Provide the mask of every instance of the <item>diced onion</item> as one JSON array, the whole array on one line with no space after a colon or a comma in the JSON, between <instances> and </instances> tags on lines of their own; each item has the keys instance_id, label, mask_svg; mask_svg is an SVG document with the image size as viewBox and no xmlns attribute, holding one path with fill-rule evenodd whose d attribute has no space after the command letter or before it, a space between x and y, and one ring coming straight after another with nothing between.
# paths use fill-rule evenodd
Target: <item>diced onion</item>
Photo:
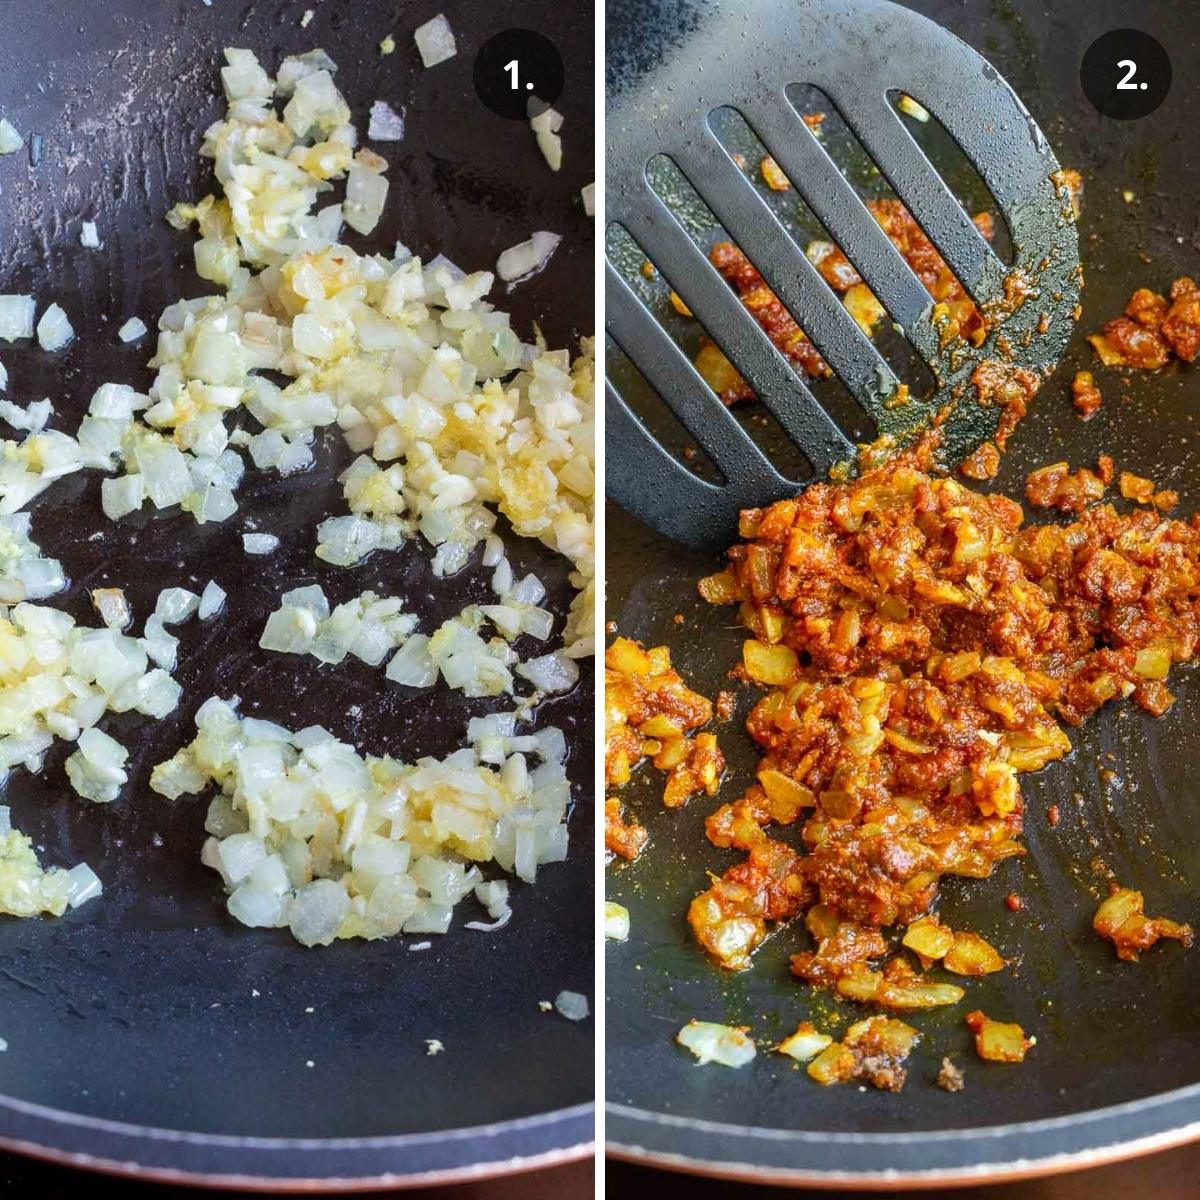
<instances>
[{"instance_id":1,"label":"diced onion","mask_svg":"<svg viewBox=\"0 0 1200 1200\"><path fill-rule=\"evenodd\" d=\"M550 654L521 663L517 667L517 673L531 682L542 693L558 693L570 690L579 679L579 669L573 660L561 654Z\"/></svg>"},{"instance_id":2,"label":"diced onion","mask_svg":"<svg viewBox=\"0 0 1200 1200\"><path fill-rule=\"evenodd\" d=\"M388 679L404 685L424 688L432 685L437 677L437 669L429 656L428 647L430 639L426 636L418 634L410 637L389 662L385 672Z\"/></svg>"},{"instance_id":3,"label":"diced onion","mask_svg":"<svg viewBox=\"0 0 1200 1200\"><path fill-rule=\"evenodd\" d=\"M396 112L385 100L375 100L371 106L368 129L368 137L374 141L385 142L395 142L404 139L405 125L403 114Z\"/></svg>"},{"instance_id":4,"label":"diced onion","mask_svg":"<svg viewBox=\"0 0 1200 1200\"><path fill-rule=\"evenodd\" d=\"M105 626L120 631L128 627L132 619L131 610L123 590L119 588L99 588L91 590L92 603Z\"/></svg>"},{"instance_id":5,"label":"diced onion","mask_svg":"<svg viewBox=\"0 0 1200 1200\"><path fill-rule=\"evenodd\" d=\"M31 520L28 513L17 513L0 517L0 604L11 604L48 598L63 590L68 582L59 561L43 557L40 550L30 537Z\"/></svg>"},{"instance_id":6,"label":"diced onion","mask_svg":"<svg viewBox=\"0 0 1200 1200\"><path fill-rule=\"evenodd\" d=\"M170 587L160 592L157 598L154 612L160 619L164 625L176 624L185 621L198 610L200 599L195 593L180 587Z\"/></svg>"},{"instance_id":7,"label":"diced onion","mask_svg":"<svg viewBox=\"0 0 1200 1200\"><path fill-rule=\"evenodd\" d=\"M233 705L213 697L197 712L197 739L151 772L151 788L171 799L219 785L205 824L210 836L200 856L226 883L229 913L244 924L287 927L302 945L326 945L337 938L447 932L455 905L473 892L493 920L486 928L497 930L510 914L504 880L484 881L475 863L493 861L502 869L533 879L540 864L561 860L566 848L565 816L571 793L563 765L566 743L543 730L532 742L542 764L530 771L520 751L491 766L474 743L441 761L426 757L410 766L389 758L365 758L317 726L295 734L269 722L239 716ZM516 730L516 716L495 714L470 730L473 743L491 730ZM420 822L419 838L410 843L408 836L415 820ZM319 606L312 589L297 589Z\"/></svg>"},{"instance_id":8,"label":"diced onion","mask_svg":"<svg viewBox=\"0 0 1200 1200\"><path fill-rule=\"evenodd\" d=\"M24 143L21 136L13 125L6 119L0 117L0 155L6 155L14 153L21 149Z\"/></svg>"},{"instance_id":9,"label":"diced onion","mask_svg":"<svg viewBox=\"0 0 1200 1200\"><path fill-rule=\"evenodd\" d=\"M34 333L34 321L36 309L34 298L30 295L14 294L0 294L0 337L9 342L32 337Z\"/></svg>"},{"instance_id":10,"label":"diced onion","mask_svg":"<svg viewBox=\"0 0 1200 1200\"><path fill-rule=\"evenodd\" d=\"M209 619L220 611L225 603L227 593L214 581L209 581L201 594L198 610L198 618L202 621Z\"/></svg>"},{"instance_id":11,"label":"diced onion","mask_svg":"<svg viewBox=\"0 0 1200 1200\"><path fill-rule=\"evenodd\" d=\"M804 1021L794 1033L780 1042L775 1049L799 1062L806 1062L814 1058L833 1043L833 1038L814 1029L810 1023Z\"/></svg>"},{"instance_id":12,"label":"diced onion","mask_svg":"<svg viewBox=\"0 0 1200 1200\"><path fill-rule=\"evenodd\" d=\"M924 123L929 121L930 115L927 109L907 94L901 93L897 101L897 106L899 110L919 122Z\"/></svg>"},{"instance_id":13,"label":"diced onion","mask_svg":"<svg viewBox=\"0 0 1200 1200\"><path fill-rule=\"evenodd\" d=\"M281 545L278 537L271 534L251 533L243 535L242 540L245 552L250 555L265 555L273 553Z\"/></svg>"},{"instance_id":14,"label":"diced onion","mask_svg":"<svg viewBox=\"0 0 1200 1200\"><path fill-rule=\"evenodd\" d=\"M587 998L583 994L567 990L559 991L554 1001L554 1006L558 1013L570 1021L582 1021L590 1015L590 1008Z\"/></svg>"},{"instance_id":15,"label":"diced onion","mask_svg":"<svg viewBox=\"0 0 1200 1200\"><path fill-rule=\"evenodd\" d=\"M414 35L414 40L424 66L429 68L449 59L456 55L456 41L445 15L439 14L416 28Z\"/></svg>"},{"instance_id":16,"label":"diced onion","mask_svg":"<svg viewBox=\"0 0 1200 1200\"><path fill-rule=\"evenodd\" d=\"M147 327L141 319L136 317L132 317L122 324L118 331L118 337L120 341L127 343L138 340L148 332Z\"/></svg>"},{"instance_id":17,"label":"diced onion","mask_svg":"<svg viewBox=\"0 0 1200 1200\"><path fill-rule=\"evenodd\" d=\"M545 108L530 117L530 126L535 135L538 146L552 171L559 171L562 163L562 138L557 134L563 123L563 116L552 108Z\"/></svg>"},{"instance_id":18,"label":"diced onion","mask_svg":"<svg viewBox=\"0 0 1200 1200\"><path fill-rule=\"evenodd\" d=\"M523 281L542 270L563 238L559 235L545 231L537 231L529 239L502 252L497 261L497 274L501 280L511 283Z\"/></svg>"},{"instance_id":19,"label":"diced onion","mask_svg":"<svg viewBox=\"0 0 1200 1200\"><path fill-rule=\"evenodd\" d=\"M99 803L110 803L117 798L128 777L124 765L129 753L117 741L96 728L82 730L78 740L79 749L66 759L66 771L73 788L83 798Z\"/></svg>"},{"instance_id":20,"label":"diced onion","mask_svg":"<svg viewBox=\"0 0 1200 1200\"><path fill-rule=\"evenodd\" d=\"M83 247L91 249L101 249L102 245L95 222L85 221L81 224L80 243Z\"/></svg>"},{"instance_id":21,"label":"diced onion","mask_svg":"<svg viewBox=\"0 0 1200 1200\"><path fill-rule=\"evenodd\" d=\"M627 940L630 930L630 914L627 908L615 902L606 901L604 908L604 934L606 939L620 941Z\"/></svg>"},{"instance_id":22,"label":"diced onion","mask_svg":"<svg viewBox=\"0 0 1200 1200\"><path fill-rule=\"evenodd\" d=\"M87 864L81 863L69 869L66 874L69 882L68 903L73 910L101 895L103 890L102 882L96 874Z\"/></svg>"},{"instance_id":23,"label":"diced onion","mask_svg":"<svg viewBox=\"0 0 1200 1200\"><path fill-rule=\"evenodd\" d=\"M74 336L74 331L64 310L58 304L51 304L38 322L36 330L39 343L44 350L53 352L61 349L71 342Z\"/></svg>"},{"instance_id":24,"label":"diced onion","mask_svg":"<svg viewBox=\"0 0 1200 1200\"><path fill-rule=\"evenodd\" d=\"M692 1020L679 1031L675 1039L694 1054L700 1064L714 1063L735 1068L743 1066L754 1058L756 1053L754 1041L741 1029L722 1024Z\"/></svg>"},{"instance_id":25,"label":"diced onion","mask_svg":"<svg viewBox=\"0 0 1200 1200\"><path fill-rule=\"evenodd\" d=\"M345 200L342 207L343 216L347 224L360 233L366 235L372 232L380 219L385 205L389 181L381 174L356 162L349 169Z\"/></svg>"},{"instance_id":26,"label":"diced onion","mask_svg":"<svg viewBox=\"0 0 1200 1200\"><path fill-rule=\"evenodd\" d=\"M9 401L0 401L0 417L14 428L31 433L39 433L45 428L53 414L53 406L47 398L31 403L24 409Z\"/></svg>"},{"instance_id":27,"label":"diced onion","mask_svg":"<svg viewBox=\"0 0 1200 1200\"><path fill-rule=\"evenodd\" d=\"M78 626L66 612L25 602L11 607L3 634L5 656L10 665L8 684L0 698L0 718L7 733L0 741L0 781L18 764L33 772L41 770L43 755L56 738L78 741L78 749L67 758L67 775L78 794L96 802L109 803L117 798L126 779L124 747L94 727L106 711L123 712L132 710L160 719L177 706L181 689L163 670L151 669L144 644L112 627L90 628Z\"/></svg>"}]
</instances>

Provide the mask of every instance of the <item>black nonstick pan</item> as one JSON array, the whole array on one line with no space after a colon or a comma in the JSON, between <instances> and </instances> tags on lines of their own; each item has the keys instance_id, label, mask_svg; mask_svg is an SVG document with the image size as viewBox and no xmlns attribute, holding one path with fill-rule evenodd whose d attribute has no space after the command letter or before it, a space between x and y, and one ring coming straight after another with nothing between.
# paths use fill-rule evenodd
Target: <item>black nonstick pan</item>
<instances>
[{"instance_id":1,"label":"black nonstick pan","mask_svg":"<svg viewBox=\"0 0 1200 1200\"><path fill-rule=\"evenodd\" d=\"M786 1059L761 1050L807 1018L844 1024L862 1010L832 1006L791 981L786 959L803 941L802 931L783 931L768 942L747 974L725 975L706 962L684 923L687 901L733 860L704 841L703 818L715 803L695 799L682 811L661 810L661 776L647 769L626 792L653 839L638 862L610 868L606 894L631 909L632 936L606 948L608 1152L631 1161L730 1177L833 1187L920 1187L1064 1171L1200 1136L1200 1023L1195 952L1161 947L1134 966L1120 963L1089 926L1109 874L1146 893L1148 909L1195 921L1200 915L1200 816L1196 730L1200 701L1195 670L1182 669L1172 682L1179 701L1160 721L1118 704L1071 734L1075 752L1026 781L1028 856L1002 864L989 881L949 884L941 911L994 941L1016 967L970 986L970 1004L1021 1022L1039 1041L1022 1067L987 1064L976 1058L959 1010L944 1010L917 1020L925 1035L907 1086L900 1095L816 1086ZM1082 316L1068 352L1014 437L994 487L1017 497L1030 468L1060 459L1087 466L1106 450L1125 468L1180 490L1182 513L1199 507L1200 384L1194 367L1128 375L1099 368L1083 337L1120 312L1135 286L1165 289L1175 277L1200 270L1200 248L1193 200L1200 178L1196 142L1200 95L1185 73L1200 49L1193 14L1179 5L1003 1L974 4L924 0L915 6L989 57L1028 105L1065 165L1080 168L1085 179L1080 241L1086 281ZM695 580L719 566L720 556L680 551L609 506L607 614L622 634L669 647L683 678L710 697L725 686L743 636L728 610L710 610L696 595ZM1175 88L1154 115L1126 124L1105 120L1085 101L1077 77L1084 50L1103 32L1135 24L1156 36L1175 61ZM682 0L648 6L612 0L608 9L609 94L645 71L659 71L669 87L688 87L672 66L700 47L722 53L705 26L715 6ZM746 1069L700 1068L673 1040L690 1017L750 1025L761 1053ZM731 765L721 799L732 799L749 782L756 757L741 724L753 697L742 688L736 714L718 733ZM1072 410L1068 386L1075 369L1094 369L1105 399L1099 415L1085 425ZM946 1093L932 1082L944 1053L966 1068L966 1091ZM623 390L639 387L625 363L610 353L609 369ZM1024 912L1010 913L1003 898L1014 889L1027 900ZM1045 816L1052 803L1061 811L1057 828Z\"/></svg>"},{"instance_id":2,"label":"black nonstick pan","mask_svg":"<svg viewBox=\"0 0 1200 1200\"><path fill-rule=\"evenodd\" d=\"M231 521L200 527L184 516L105 523L94 472L55 485L34 506L34 538L66 567L73 584L63 603L79 619L89 618L88 587L119 584L144 618L162 586L217 579L230 595L224 618L182 627L180 710L158 723L115 723L131 752L131 783L119 804L89 807L69 793L58 747L38 777L15 771L4 799L53 864L88 860L105 880L105 897L60 920L0 921L0 1146L77 1164L187 1181L312 1190L419 1183L517 1170L584 1154L593 1136L594 1027L540 1008L563 988L593 994L591 678L539 714L569 732L574 799L570 859L541 873L536 887L514 887L514 920L500 935L455 928L425 953L410 953L401 939L304 951L283 931L245 930L224 914L219 879L198 862L205 801L166 803L145 786L150 767L191 737L193 712L207 695L240 695L245 710L297 728L315 721L367 751L411 758L449 753L484 702L385 685L379 672L258 651L258 635L281 590L316 580L338 601L367 589L405 595L426 624L484 596L487 575L475 564L451 582L435 580L420 541L347 570L325 568L313 557L314 525L341 504L335 478L348 456L336 431L319 443L316 470L287 480L249 473ZM265 2L8 0L0 5L0 111L42 142L38 164L25 152L0 160L0 289L61 301L77 329L76 343L55 357L28 346L0 351L15 399L53 398L59 427L72 432L95 386L111 378L146 387L148 348L120 347L114 331L133 313L152 325L171 299L205 291L192 269L190 240L161 219L171 204L209 191L211 168L196 156L202 130L223 111L217 74L222 46L248 46L271 68L283 55L323 46L339 65L338 81L364 131L370 102L383 97L408 117L404 142L390 146L390 205L370 247L389 251L397 238L426 259L441 251L467 269L490 268L500 250L543 228L563 234L563 244L540 277L494 297L528 339L535 319L555 347L593 331L593 235L578 193L593 178L593 23L588 10L539 0L479 6L466 0ZM473 93L471 63L490 35L511 27L541 30L566 60L564 169L550 173L527 126L492 115ZM570 601L566 561L510 533L505 542L520 568L542 576L561 615ZM425 72L411 42L414 28L443 10L458 40L457 58ZM271 558L248 559L240 548L247 517L284 542ZM105 250L79 246L79 221L96 220ZM390 32L398 49L384 58L377 45ZM446 1050L429 1058L424 1039L440 1039Z\"/></svg>"}]
</instances>

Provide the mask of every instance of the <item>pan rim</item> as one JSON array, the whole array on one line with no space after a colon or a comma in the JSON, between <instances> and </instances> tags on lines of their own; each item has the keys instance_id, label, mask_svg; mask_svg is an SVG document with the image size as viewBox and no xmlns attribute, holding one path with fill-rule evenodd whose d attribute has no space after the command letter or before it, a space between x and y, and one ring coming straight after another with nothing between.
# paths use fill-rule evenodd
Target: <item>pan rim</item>
<instances>
[{"instance_id":1,"label":"pan rim","mask_svg":"<svg viewBox=\"0 0 1200 1200\"><path fill-rule=\"evenodd\" d=\"M623 1161L675 1171L753 1182L822 1188L849 1187L880 1191L912 1186L943 1187L1031 1178L1097 1166L1200 1140L1200 1082L1120 1104L1036 1120L949 1130L911 1130L881 1133L775 1129L727 1124L651 1111L615 1102L606 1104L606 1153Z\"/></svg>"},{"instance_id":2,"label":"pan rim","mask_svg":"<svg viewBox=\"0 0 1200 1200\"><path fill-rule=\"evenodd\" d=\"M371 1137L307 1138L248 1136L178 1130L125 1122L57 1109L0 1094L0 1149L69 1166L134 1178L209 1187L235 1187L249 1190L320 1192L425 1186L518 1173L577 1160L591 1152L595 1141L595 1106L591 1101L485 1125Z\"/></svg>"}]
</instances>

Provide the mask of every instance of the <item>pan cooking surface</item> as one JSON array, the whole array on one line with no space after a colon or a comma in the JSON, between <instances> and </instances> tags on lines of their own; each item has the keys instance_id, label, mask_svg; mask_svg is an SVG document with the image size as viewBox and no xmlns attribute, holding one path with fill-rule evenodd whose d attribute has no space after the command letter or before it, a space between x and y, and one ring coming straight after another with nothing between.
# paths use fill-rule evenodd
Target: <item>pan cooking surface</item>
<instances>
[{"instance_id":1,"label":"pan cooking surface","mask_svg":"<svg viewBox=\"0 0 1200 1200\"><path fill-rule=\"evenodd\" d=\"M242 696L244 711L299 728L316 721L363 750L411 758L449 753L487 702L396 687L359 662L322 670L313 659L259 651L261 627L283 589L319 581L336 603L369 588L405 596L426 627L486 595L486 573L476 565L450 583L432 578L423 541L348 569L327 568L313 557L315 524L342 504L335 477L349 457L336 430L318 442L315 472L284 480L250 470L229 522L199 527L186 515L108 523L101 515L97 472L58 483L34 503L34 540L65 565L73 586L62 604L92 624L88 587L123 585L141 621L163 586L218 580L230 595L223 617L181 627L181 708L160 723L107 718L131 751L131 786L112 808L90 806L70 793L62 768L67 746L54 747L40 776L14 771L5 801L51 863L90 862L105 880L105 898L59 920L0 920L0 1033L10 1045L0 1064L0 1135L168 1168L344 1176L445 1169L576 1147L590 1138L594 1027L539 1010L563 988L592 993L591 682L543 708L539 719L568 730L575 795L571 858L514 890L512 925L496 936L461 929L469 903L450 934L416 954L401 939L304 951L284 931L246 930L224 915L219 879L198 862L206 800L166 803L145 787L150 768L192 737L194 711L209 694ZM540 1L493 8L466 3L315 5L315 20L300 29L304 3L112 3L92 7L54 0L2 6L0 108L24 134L41 133L45 159L33 170L25 152L0 161L0 283L65 305L79 336L53 358L32 345L4 351L12 399L52 398L58 427L73 432L95 386L108 378L147 387L152 340L122 348L114 331L134 313L153 326L166 302L208 289L192 270L191 241L161 220L169 205L209 191L210 168L196 157L202 130L223 110L217 74L223 45L252 47L271 71L281 56L322 45L339 65L338 81L364 134L370 102L382 97L408 116L405 141L379 147L391 161L389 206L370 248L389 250L397 237L425 259L441 251L468 269L492 266L498 251L545 227L565 236L545 273L508 296L492 294L524 337L536 318L554 347L592 332L592 231L577 194L592 177L592 22L584 10ZM487 113L472 91L470 63L487 37L517 22L546 32L568 63L564 170L550 174L527 128ZM348 1151L322 1145L274 1150L166 1137L127 1138L96 1120L231 1137L404 1139ZM510 533L505 540L515 568L542 576L560 616L571 600L565 559ZM426 73L411 42L414 27L443 10L458 38L458 57ZM284 542L273 557L248 559L240 548L247 517ZM96 219L106 248L99 253L78 246L79 221ZM483 1136L440 1137L440 1131L514 1121ZM391 31L398 51L384 59L376 44ZM424 1038L440 1038L446 1052L427 1058Z\"/></svg>"},{"instance_id":2,"label":"pan cooking surface","mask_svg":"<svg viewBox=\"0 0 1200 1200\"><path fill-rule=\"evenodd\" d=\"M639 862L609 870L606 894L632 910L632 938L607 947L609 1138L619 1151L818 1179L890 1170L953 1172L1082 1152L1179 1130L1200 1118L1200 1031L1194 958L1177 947L1155 949L1136 965L1121 964L1089 927L1109 867L1123 884L1145 890L1148 910L1195 922L1200 914L1200 819L1195 730L1200 717L1200 680L1185 667L1171 678L1178 703L1158 722L1127 705L1110 706L1072 735L1073 755L1022 781L1028 806L1025 859L1002 863L987 881L948 881L939 907L953 925L977 930L1017 963L1002 974L968 981L968 1004L1037 1033L1038 1043L1023 1066L995 1066L976 1059L960 1006L917 1016L924 1040L914 1053L908 1086L899 1097L852 1087L819 1088L768 1046L805 1018L841 1028L861 1011L800 986L787 975L788 954L804 946L803 931L784 929L768 942L747 974L727 975L708 965L684 923L688 900L734 859L704 841L703 818L715 803L695 800L683 811L661 811L661 776L647 769L626 792L653 840ZM1200 508L1200 395L1195 368L1126 375L1098 368L1083 336L1120 312L1134 286L1164 290L1176 276L1200 271L1192 202L1200 174L1192 146L1200 111L1196 93L1180 86L1154 116L1124 125L1101 120L1078 90L1076 65L1090 41L1128 16L1117 4L958 3L926 0L915 6L990 57L1038 119L1063 165L1079 167L1086 177L1080 236L1086 283L1081 321L1066 356L1016 431L995 488L1018 497L1027 470L1060 459L1087 466L1106 450L1125 468L1181 491L1180 513ZM729 609L710 609L696 597L695 581L721 564L720 556L680 551L609 505L608 612L624 635L667 645L685 681L710 697L725 685L744 635ZM609 9L609 88L654 65L669 72L672 50L703 26L704 4L669 3L652 29L633 20L632 5L614 0ZM743 1070L698 1069L672 1037L691 1017L751 1025L761 1056ZM752 779L756 757L742 723L754 696L741 688L737 713L718 733L731 767L721 797L731 799ZM1182 61L1196 51L1196 30L1166 4L1139 9L1140 22ZM1105 405L1087 425L1071 409L1069 379L1083 367L1095 370ZM943 1053L966 1069L967 1091L951 1095L932 1085ZM1011 914L1002 898L1014 889L1027 900L1025 912ZM1122 1103L1134 1106L1116 1117L1084 1115ZM1051 803L1060 805L1061 823L1050 829L1044 814Z\"/></svg>"}]
</instances>

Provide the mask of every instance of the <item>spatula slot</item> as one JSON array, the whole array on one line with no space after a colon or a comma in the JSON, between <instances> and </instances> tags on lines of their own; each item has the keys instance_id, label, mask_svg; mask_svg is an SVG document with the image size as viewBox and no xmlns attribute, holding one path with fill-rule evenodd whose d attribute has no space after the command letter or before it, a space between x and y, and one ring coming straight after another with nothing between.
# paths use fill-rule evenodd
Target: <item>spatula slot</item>
<instances>
[{"instance_id":1,"label":"spatula slot","mask_svg":"<svg viewBox=\"0 0 1200 1200\"><path fill-rule=\"evenodd\" d=\"M905 93L893 88L888 94L889 101L900 115L902 125L968 213L978 222L978 214L985 213L992 217L993 236L987 241L1000 262L1011 268L1015 255L1013 239L1007 218L996 196L971 159L943 125L934 107L920 93Z\"/></svg>"},{"instance_id":2,"label":"spatula slot","mask_svg":"<svg viewBox=\"0 0 1200 1200\"><path fill-rule=\"evenodd\" d=\"M774 220L763 217L761 208L742 199L739 212L727 216L724 224L744 231L740 246L851 391L878 426L893 430L904 423L902 416L884 407L898 380L907 386L910 397L919 400L933 395L935 379L914 345L908 342L864 282L848 250L822 265L823 251L837 250L833 237L803 196L804 180L798 189L767 154L767 149L741 114L727 106L710 113L708 127L731 162L746 164L742 173ZM846 325L845 315L859 313L872 332ZM855 199L854 204L864 224L875 224L874 219ZM780 182L791 187L780 191Z\"/></svg>"},{"instance_id":3,"label":"spatula slot","mask_svg":"<svg viewBox=\"0 0 1200 1200\"><path fill-rule=\"evenodd\" d=\"M929 238L967 292L980 304L1000 294L1005 268L908 130L887 96L872 89L857 91L846 89L836 100L840 115L864 149Z\"/></svg>"},{"instance_id":4,"label":"spatula slot","mask_svg":"<svg viewBox=\"0 0 1200 1200\"><path fill-rule=\"evenodd\" d=\"M645 376L615 340L605 336L606 378L630 412L674 462L685 468L702 480L720 487L726 482L723 474L682 422L648 382Z\"/></svg>"},{"instance_id":5,"label":"spatula slot","mask_svg":"<svg viewBox=\"0 0 1200 1200\"><path fill-rule=\"evenodd\" d=\"M842 247L894 321L902 327L927 363L935 362L937 355L936 335L927 321L933 301L914 272L868 211L863 200L824 145L804 123L796 109L772 96L769 102L752 101L741 106L741 112L759 140L791 181L834 243Z\"/></svg>"},{"instance_id":6,"label":"spatula slot","mask_svg":"<svg viewBox=\"0 0 1200 1200\"><path fill-rule=\"evenodd\" d=\"M850 448L849 441L719 275L701 248L643 176L644 195L622 212L614 213L648 257L659 267L708 333L780 423L789 438L801 446L813 469L819 474L845 458Z\"/></svg>"},{"instance_id":7,"label":"spatula slot","mask_svg":"<svg viewBox=\"0 0 1200 1200\"><path fill-rule=\"evenodd\" d=\"M637 373L635 380L629 372L610 372L627 404L683 466L707 479L723 483L766 465L781 479L799 483L812 477L813 467L768 408L757 404L720 402L714 387L721 387L721 373L736 381L742 393L749 389L697 318L682 316L675 305L683 303L671 280L622 226L613 223L606 232L609 312L608 330L616 347Z\"/></svg>"},{"instance_id":8,"label":"spatula slot","mask_svg":"<svg viewBox=\"0 0 1200 1200\"><path fill-rule=\"evenodd\" d=\"M859 199L870 206L904 205L936 250L937 242L910 207L900 197L882 167L855 132L833 99L813 84L789 85L786 95L791 107L802 117L815 109L825 115L818 129L808 131ZM942 128L937 163L950 162L957 166L956 183L961 178L975 184L970 198L956 193L954 203L959 216L956 221L973 225L967 210L997 212L995 200L967 156ZM811 187L817 198L829 203L825 191L836 184L821 174ZM886 113L886 120L893 124L903 121L904 126L920 126L913 118L903 117L894 108ZM928 305L933 296L923 270L909 266L916 271ZM970 292L950 261L942 255L942 261L951 278ZM976 237L982 242L982 254L989 250L987 242L974 227L963 235L973 242ZM944 191L947 186L931 160L931 177ZM880 103L893 106L902 93L894 89ZM843 244L843 238L835 237L849 257L855 246ZM913 144L920 157L924 157L924 149ZM902 324L906 324L902 313L897 319Z\"/></svg>"},{"instance_id":9,"label":"spatula slot","mask_svg":"<svg viewBox=\"0 0 1200 1200\"><path fill-rule=\"evenodd\" d=\"M647 177L658 190L669 176L678 176L658 195L669 205L686 190L689 224L706 223L707 232L692 237L696 245L723 274L735 269L741 281L735 285L741 300L805 384L820 380L828 385L815 395L823 408L842 428L869 429L876 397L897 387L889 367L825 286L796 243L771 212L730 155L715 138L703 139L666 167L654 160ZM743 230L749 261L723 236L727 229ZM799 314L819 331L820 339L808 337L795 318ZM830 347L832 355L824 361L817 352ZM757 272L760 266L765 270L767 281ZM831 368L840 384L830 377Z\"/></svg>"},{"instance_id":10,"label":"spatula slot","mask_svg":"<svg viewBox=\"0 0 1200 1200\"><path fill-rule=\"evenodd\" d=\"M723 406L714 406L712 393L686 355L657 322L645 319L648 314L643 304L623 280L612 278L606 290L609 317L607 326L610 337L629 359L720 473L722 483L760 467L764 457L733 415Z\"/></svg>"},{"instance_id":11,"label":"spatula slot","mask_svg":"<svg viewBox=\"0 0 1200 1200\"><path fill-rule=\"evenodd\" d=\"M762 504L799 486L778 473L737 420L708 389L682 351L653 319L628 284L610 264L606 264L606 293L609 335L606 339L607 380L605 406L607 435L624 449L607 466L608 486L624 507L676 541L699 547L725 546L736 534L738 509ZM686 447L692 438L697 444L695 458L676 457L667 447ZM703 477L711 471L721 482Z\"/></svg>"}]
</instances>

